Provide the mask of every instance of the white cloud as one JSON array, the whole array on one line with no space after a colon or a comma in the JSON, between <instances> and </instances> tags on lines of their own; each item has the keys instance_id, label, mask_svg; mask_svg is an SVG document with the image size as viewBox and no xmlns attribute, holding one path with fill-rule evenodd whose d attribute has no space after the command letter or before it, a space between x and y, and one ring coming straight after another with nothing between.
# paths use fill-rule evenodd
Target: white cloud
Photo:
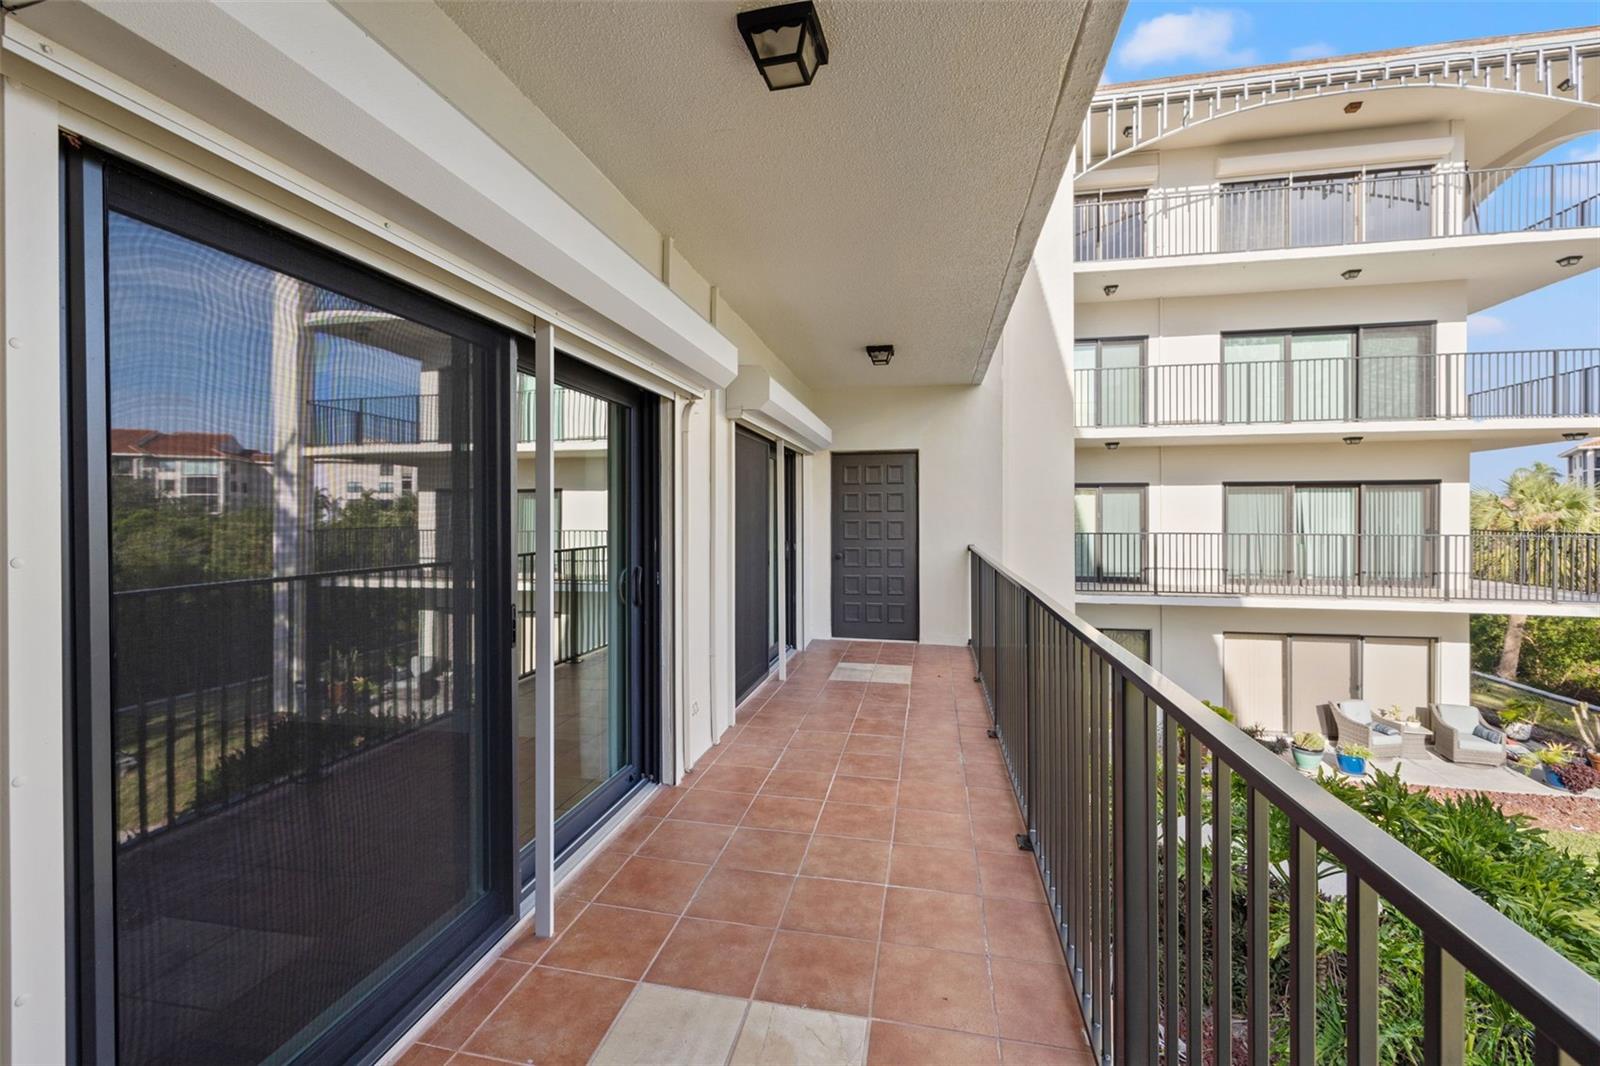
<instances>
[{"instance_id":1,"label":"white cloud","mask_svg":"<svg viewBox=\"0 0 1600 1066\"><path fill-rule=\"evenodd\" d=\"M1310 60L1335 55L1337 51L1334 46L1324 41L1317 41L1293 48L1289 51L1289 59L1294 60Z\"/></svg>"},{"instance_id":2,"label":"white cloud","mask_svg":"<svg viewBox=\"0 0 1600 1066\"><path fill-rule=\"evenodd\" d=\"M1596 140L1586 144L1581 142L1572 146L1568 153L1567 162L1593 162L1600 161L1600 140Z\"/></svg>"},{"instance_id":3,"label":"white cloud","mask_svg":"<svg viewBox=\"0 0 1600 1066\"><path fill-rule=\"evenodd\" d=\"M1509 327L1505 320L1497 316L1486 313L1476 313L1468 316L1467 323L1469 334L1494 335L1506 333Z\"/></svg>"},{"instance_id":4,"label":"white cloud","mask_svg":"<svg viewBox=\"0 0 1600 1066\"><path fill-rule=\"evenodd\" d=\"M1197 7L1186 13L1166 13L1139 23L1117 54L1119 61L1126 66L1139 68L1181 60L1194 60L1209 64L1224 66L1249 64L1257 57L1253 49L1236 47L1236 38L1248 28L1249 17L1238 11Z\"/></svg>"}]
</instances>

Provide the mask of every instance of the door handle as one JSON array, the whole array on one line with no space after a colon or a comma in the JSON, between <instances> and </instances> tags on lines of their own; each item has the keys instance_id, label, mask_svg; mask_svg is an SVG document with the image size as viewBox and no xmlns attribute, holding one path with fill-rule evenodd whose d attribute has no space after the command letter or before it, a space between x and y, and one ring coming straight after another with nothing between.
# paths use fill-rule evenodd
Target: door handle
<instances>
[{"instance_id":1,"label":"door handle","mask_svg":"<svg viewBox=\"0 0 1600 1066\"><path fill-rule=\"evenodd\" d=\"M628 588L629 568L625 567L618 572L616 587L619 604L624 607L629 606Z\"/></svg>"},{"instance_id":2,"label":"door handle","mask_svg":"<svg viewBox=\"0 0 1600 1066\"><path fill-rule=\"evenodd\" d=\"M641 566L636 565L631 568L632 592L632 606L637 607L642 606L642 594L643 570Z\"/></svg>"},{"instance_id":3,"label":"door handle","mask_svg":"<svg viewBox=\"0 0 1600 1066\"><path fill-rule=\"evenodd\" d=\"M836 561L842 561L843 556L842 552L835 552L832 558Z\"/></svg>"}]
</instances>

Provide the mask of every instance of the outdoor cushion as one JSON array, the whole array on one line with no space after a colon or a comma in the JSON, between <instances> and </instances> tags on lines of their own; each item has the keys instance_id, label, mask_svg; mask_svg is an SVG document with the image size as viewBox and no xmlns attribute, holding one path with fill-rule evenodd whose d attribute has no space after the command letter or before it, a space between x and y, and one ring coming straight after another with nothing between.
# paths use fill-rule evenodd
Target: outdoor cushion
<instances>
[{"instance_id":1,"label":"outdoor cushion","mask_svg":"<svg viewBox=\"0 0 1600 1066\"><path fill-rule=\"evenodd\" d=\"M1402 746L1402 740L1398 733L1390 734L1382 734L1375 731L1368 742L1375 755L1385 756L1388 752L1397 752Z\"/></svg>"},{"instance_id":2,"label":"outdoor cushion","mask_svg":"<svg viewBox=\"0 0 1600 1066\"><path fill-rule=\"evenodd\" d=\"M1370 726L1373 732L1386 736L1399 736L1400 729L1396 724L1376 719L1372 719Z\"/></svg>"},{"instance_id":3,"label":"outdoor cushion","mask_svg":"<svg viewBox=\"0 0 1600 1066\"><path fill-rule=\"evenodd\" d=\"M1373 714L1370 702L1363 700L1339 700L1335 705L1341 715L1358 724L1369 724L1373 718Z\"/></svg>"},{"instance_id":4,"label":"outdoor cushion","mask_svg":"<svg viewBox=\"0 0 1600 1066\"><path fill-rule=\"evenodd\" d=\"M1503 745L1505 737L1503 732L1491 728L1484 724L1478 724L1472 731L1474 736L1497 745Z\"/></svg>"},{"instance_id":5,"label":"outdoor cushion","mask_svg":"<svg viewBox=\"0 0 1600 1066\"><path fill-rule=\"evenodd\" d=\"M1458 735L1456 746L1459 751L1471 751L1504 753L1503 745L1495 744L1470 734L1463 733Z\"/></svg>"},{"instance_id":6,"label":"outdoor cushion","mask_svg":"<svg viewBox=\"0 0 1600 1066\"><path fill-rule=\"evenodd\" d=\"M1461 733L1471 733L1481 722L1481 716L1476 706L1441 703L1434 706L1437 721Z\"/></svg>"}]
</instances>

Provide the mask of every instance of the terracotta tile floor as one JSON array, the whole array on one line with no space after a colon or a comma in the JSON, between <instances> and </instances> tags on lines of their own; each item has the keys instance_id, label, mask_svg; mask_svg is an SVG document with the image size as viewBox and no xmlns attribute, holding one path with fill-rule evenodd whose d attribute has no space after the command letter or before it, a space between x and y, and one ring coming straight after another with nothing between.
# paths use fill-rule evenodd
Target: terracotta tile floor
<instances>
[{"instance_id":1,"label":"terracotta tile floor","mask_svg":"<svg viewBox=\"0 0 1600 1066\"><path fill-rule=\"evenodd\" d=\"M767 1063L774 1062L949 1064L1016 1062L1092 1063L1032 858L1015 850L1014 834L1022 828L965 648L823 640L792 660L787 683L770 680L739 708L738 722L676 789L664 790L559 893L555 939L524 938L507 949L400 1061L407 1064L517 1062ZM847 679L904 676L902 671L865 672L854 664L909 667L909 682Z\"/></svg>"}]
</instances>

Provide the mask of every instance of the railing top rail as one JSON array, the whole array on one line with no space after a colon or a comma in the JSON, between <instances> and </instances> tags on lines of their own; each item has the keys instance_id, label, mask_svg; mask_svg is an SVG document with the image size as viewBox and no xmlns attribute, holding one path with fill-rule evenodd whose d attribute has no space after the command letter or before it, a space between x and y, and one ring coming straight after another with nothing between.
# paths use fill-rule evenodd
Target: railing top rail
<instances>
[{"instance_id":1,"label":"railing top rail","mask_svg":"<svg viewBox=\"0 0 1600 1066\"><path fill-rule=\"evenodd\" d=\"M1257 196L1315 190L1326 187L1377 184L1392 186L1400 183L1440 180L1471 182L1475 179L1503 178L1515 175L1569 171L1600 171L1600 160L1574 160L1570 161L1495 168L1442 169L1423 167L1356 173L1330 173L1324 167L1309 171L1279 173L1256 178L1220 179L1184 187L1147 187L1140 198L1098 199L1095 194L1103 190L1089 190L1072 205L1077 209L1107 205L1125 208L1165 200L1176 200L1188 203L1225 197ZM1106 191L1133 192L1137 189Z\"/></svg>"},{"instance_id":2,"label":"railing top rail","mask_svg":"<svg viewBox=\"0 0 1600 1066\"><path fill-rule=\"evenodd\" d=\"M1117 666L1128 679L1264 797L1412 921L1429 937L1565 1049L1587 1049L1600 1056L1600 987L1583 970L1280 759L1269 755L1254 739L1204 706L1198 699L1137 658L1048 595L971 544L968 551L1028 595L1047 612Z\"/></svg>"},{"instance_id":3,"label":"railing top rail","mask_svg":"<svg viewBox=\"0 0 1600 1066\"><path fill-rule=\"evenodd\" d=\"M1421 352L1406 354L1356 354L1294 359L1294 364L1374 362L1388 360L1399 362L1423 359L1444 359L1474 357L1594 354L1600 357L1600 346L1547 348L1463 351ZM1282 366L1287 359L1247 360L1228 363L1220 359L1205 361L1183 362L1149 362L1133 366L1074 367L1077 373L1092 373L1125 374L1131 371L1145 372L1171 368L1178 369L1216 368L1220 365L1244 368L1261 368ZM1266 330L1259 333L1229 334L1224 336L1266 336L1289 335L1292 331L1278 331ZM1580 369L1563 366L1563 370Z\"/></svg>"},{"instance_id":4,"label":"railing top rail","mask_svg":"<svg viewBox=\"0 0 1600 1066\"><path fill-rule=\"evenodd\" d=\"M1474 670L1471 675L1474 678L1479 678L1548 700L1566 704L1573 707L1577 707L1580 701L1515 681L1487 672Z\"/></svg>"}]
</instances>

